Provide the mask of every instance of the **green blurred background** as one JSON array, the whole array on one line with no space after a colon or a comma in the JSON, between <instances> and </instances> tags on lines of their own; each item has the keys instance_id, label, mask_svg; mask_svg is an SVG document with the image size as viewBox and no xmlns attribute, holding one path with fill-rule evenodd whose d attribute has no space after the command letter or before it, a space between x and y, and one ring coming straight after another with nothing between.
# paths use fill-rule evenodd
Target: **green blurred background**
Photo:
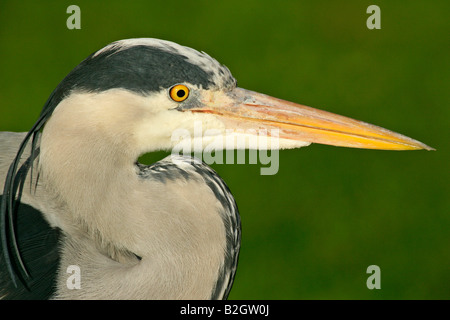
<instances>
[{"instance_id":1,"label":"green blurred background","mask_svg":"<svg viewBox=\"0 0 450 320\"><path fill-rule=\"evenodd\" d=\"M241 213L243 233L240 262L230 299L450 299L450 262L449 89L449 1L176 1L2 1L0 8L0 131L26 131L32 126L49 94L62 78L86 56L114 40L135 37L154 37L174 41L206 52L228 66L242 87L323 109L379 125L415 138L435 147L437 151L394 152L350 149L318 145L280 152L280 170L275 176L260 176L260 165L213 165L234 193ZM76 3L81 9L81 30L68 30L66 7ZM381 30L368 30L366 7L376 3L381 9ZM366 268L374 264L381 268L381 290L368 290Z\"/></svg>"}]
</instances>

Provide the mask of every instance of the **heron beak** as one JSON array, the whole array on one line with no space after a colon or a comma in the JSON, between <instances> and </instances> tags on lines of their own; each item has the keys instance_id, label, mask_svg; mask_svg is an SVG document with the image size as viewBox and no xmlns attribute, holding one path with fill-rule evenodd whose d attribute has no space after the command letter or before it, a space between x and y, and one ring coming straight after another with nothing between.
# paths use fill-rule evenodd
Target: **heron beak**
<instances>
[{"instance_id":1,"label":"heron beak","mask_svg":"<svg viewBox=\"0 0 450 320\"><path fill-rule=\"evenodd\" d=\"M346 147L372 149L395 150L434 150L434 149L416 140L380 127L346 117L269 96L240 88L236 88L226 93L219 91L205 93L201 107L189 109L194 112L214 114L223 119L227 128L252 129L278 129L280 138L299 141Z\"/></svg>"}]
</instances>

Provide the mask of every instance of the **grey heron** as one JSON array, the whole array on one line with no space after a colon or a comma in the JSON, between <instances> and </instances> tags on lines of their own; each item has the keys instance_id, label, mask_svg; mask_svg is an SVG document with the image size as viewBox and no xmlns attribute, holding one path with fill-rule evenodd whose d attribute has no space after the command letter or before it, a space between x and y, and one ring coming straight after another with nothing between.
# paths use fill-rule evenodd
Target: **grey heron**
<instances>
[{"instance_id":1,"label":"grey heron","mask_svg":"<svg viewBox=\"0 0 450 320\"><path fill-rule=\"evenodd\" d=\"M0 276L0 298L11 299L227 299L233 282L239 254L241 233L238 209L230 190L219 176L203 162L188 156L170 156L149 166L140 164L137 160L142 154L160 150L171 150L177 142L172 139L173 132L179 128L194 132L194 122L201 121L203 133L209 131L200 144L191 140L193 150L201 152L213 140L245 136L247 149L259 149L258 140L251 140L253 129L277 129L279 137L268 137L272 142L277 138L277 148L296 148L316 143L348 147L395 150L433 149L420 142L377 126L237 87L235 79L227 68L205 53L164 40L140 38L114 42L88 56L65 77L48 98L36 123L28 133L1 132L0 137L0 181L4 182L0 211L1 241ZM77 266L81 272L81 287L74 289L67 286L68 266Z\"/></svg>"}]
</instances>

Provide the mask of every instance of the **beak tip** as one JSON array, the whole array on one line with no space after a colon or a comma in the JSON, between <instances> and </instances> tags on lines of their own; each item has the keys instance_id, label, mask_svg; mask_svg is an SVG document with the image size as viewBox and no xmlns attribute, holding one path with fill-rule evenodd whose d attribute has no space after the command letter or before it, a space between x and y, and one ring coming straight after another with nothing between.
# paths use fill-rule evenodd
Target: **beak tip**
<instances>
[{"instance_id":1,"label":"beak tip","mask_svg":"<svg viewBox=\"0 0 450 320\"><path fill-rule=\"evenodd\" d=\"M429 146L423 143L416 140L415 139L413 143L409 143L403 148L397 149L400 150L413 150L411 151L417 150L436 151L436 149Z\"/></svg>"},{"instance_id":2,"label":"beak tip","mask_svg":"<svg viewBox=\"0 0 450 320\"><path fill-rule=\"evenodd\" d=\"M432 151L436 151L436 149L427 145L424 143L417 140L411 139L410 140L410 145L414 148L411 150L421 150Z\"/></svg>"},{"instance_id":3,"label":"beak tip","mask_svg":"<svg viewBox=\"0 0 450 320\"><path fill-rule=\"evenodd\" d=\"M436 151L436 149L422 143L416 143L418 144L410 145L408 147L397 149L400 150L413 150L411 151L418 150L435 151Z\"/></svg>"},{"instance_id":4,"label":"beak tip","mask_svg":"<svg viewBox=\"0 0 450 320\"><path fill-rule=\"evenodd\" d=\"M436 149L427 145L424 145L424 147L422 149L429 151L436 151Z\"/></svg>"}]
</instances>

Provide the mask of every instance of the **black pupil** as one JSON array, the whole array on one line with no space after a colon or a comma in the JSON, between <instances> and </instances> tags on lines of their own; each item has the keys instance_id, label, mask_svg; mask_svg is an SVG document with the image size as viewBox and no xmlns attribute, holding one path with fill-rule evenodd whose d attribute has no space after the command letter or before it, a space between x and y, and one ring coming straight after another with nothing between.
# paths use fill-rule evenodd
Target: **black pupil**
<instances>
[{"instance_id":1,"label":"black pupil","mask_svg":"<svg viewBox=\"0 0 450 320\"><path fill-rule=\"evenodd\" d=\"M177 93L176 93L179 98L181 98L185 96L185 90L181 89L182 90L178 90Z\"/></svg>"}]
</instances>

